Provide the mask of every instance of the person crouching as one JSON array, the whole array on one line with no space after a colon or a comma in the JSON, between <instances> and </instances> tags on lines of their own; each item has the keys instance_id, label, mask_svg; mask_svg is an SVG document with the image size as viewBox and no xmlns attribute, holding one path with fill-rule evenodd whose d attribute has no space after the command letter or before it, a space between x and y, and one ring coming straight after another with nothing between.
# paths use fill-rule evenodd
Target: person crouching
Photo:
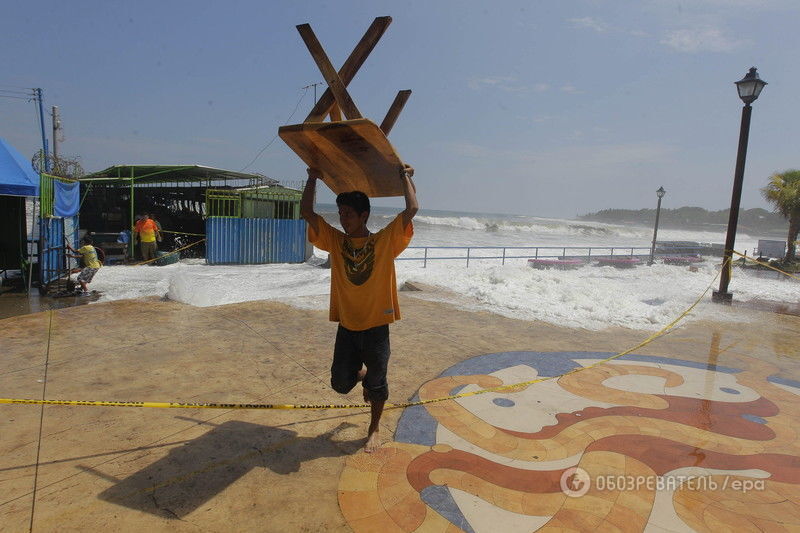
<instances>
[{"instance_id":1,"label":"person crouching","mask_svg":"<svg viewBox=\"0 0 800 533\"><path fill-rule=\"evenodd\" d=\"M77 280L80 285L80 292L84 293L88 293L88 285L92 280L94 276L101 267L99 259L91 237L87 236L80 240L82 246L77 250L73 249L69 244L66 245L69 250L78 255L66 254L70 257L78 259L82 259L83 267L78 275Z\"/></svg>"}]
</instances>

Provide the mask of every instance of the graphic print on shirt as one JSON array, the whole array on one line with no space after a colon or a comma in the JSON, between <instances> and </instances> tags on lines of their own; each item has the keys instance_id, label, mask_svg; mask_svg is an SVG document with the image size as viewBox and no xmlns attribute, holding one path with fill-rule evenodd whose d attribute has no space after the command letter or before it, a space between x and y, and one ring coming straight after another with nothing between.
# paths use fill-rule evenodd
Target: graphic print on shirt
<instances>
[{"instance_id":1,"label":"graphic print on shirt","mask_svg":"<svg viewBox=\"0 0 800 533\"><path fill-rule=\"evenodd\" d=\"M368 280L373 270L375 259L374 241L370 239L360 248L355 248L350 239L343 239L342 244L341 251L343 259L345 272L349 281L355 285L362 285Z\"/></svg>"}]
</instances>

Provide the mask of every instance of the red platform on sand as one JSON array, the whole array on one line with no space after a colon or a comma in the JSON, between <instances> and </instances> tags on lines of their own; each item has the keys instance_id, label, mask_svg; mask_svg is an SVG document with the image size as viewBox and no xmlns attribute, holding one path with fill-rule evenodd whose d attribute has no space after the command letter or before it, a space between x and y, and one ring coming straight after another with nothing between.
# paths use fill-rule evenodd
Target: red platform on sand
<instances>
[{"instance_id":1,"label":"red platform on sand","mask_svg":"<svg viewBox=\"0 0 800 533\"><path fill-rule=\"evenodd\" d=\"M621 257L617 258L615 257L613 258L598 258L596 264L599 266L613 266L619 268L630 268L635 266L641 263L641 259L634 257Z\"/></svg>"},{"instance_id":2,"label":"red platform on sand","mask_svg":"<svg viewBox=\"0 0 800 533\"><path fill-rule=\"evenodd\" d=\"M586 263L579 259L529 259L528 262L529 266L539 269L550 269L548 268L566 269L577 268Z\"/></svg>"},{"instance_id":3,"label":"red platform on sand","mask_svg":"<svg viewBox=\"0 0 800 533\"><path fill-rule=\"evenodd\" d=\"M701 257L695 256L664 256L663 259L664 264L681 265L687 265L700 262L704 261Z\"/></svg>"}]
</instances>

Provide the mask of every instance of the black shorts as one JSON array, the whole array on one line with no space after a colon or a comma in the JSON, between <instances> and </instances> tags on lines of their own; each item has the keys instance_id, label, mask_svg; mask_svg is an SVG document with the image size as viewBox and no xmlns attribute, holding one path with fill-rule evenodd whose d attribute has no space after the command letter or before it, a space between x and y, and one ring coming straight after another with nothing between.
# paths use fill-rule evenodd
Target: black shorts
<instances>
[{"instance_id":1,"label":"black shorts","mask_svg":"<svg viewBox=\"0 0 800 533\"><path fill-rule=\"evenodd\" d=\"M357 383L357 375L364 364L367 370L362 384L370 401L386 401L388 396L387 370L390 353L389 328L388 324L361 331L352 331L339 325L336 337L333 362L331 368L331 384L334 390L343 394L350 392Z\"/></svg>"}]
</instances>

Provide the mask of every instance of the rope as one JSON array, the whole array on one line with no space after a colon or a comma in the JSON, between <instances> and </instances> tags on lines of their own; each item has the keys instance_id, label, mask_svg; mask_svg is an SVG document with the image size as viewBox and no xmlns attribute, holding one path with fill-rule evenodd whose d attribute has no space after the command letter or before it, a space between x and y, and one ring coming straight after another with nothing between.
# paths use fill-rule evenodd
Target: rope
<instances>
[{"instance_id":1,"label":"rope","mask_svg":"<svg viewBox=\"0 0 800 533\"><path fill-rule=\"evenodd\" d=\"M205 241L207 239L201 239L195 242L180 248L168 253L156 258L136 263L129 266L138 266L150 263L150 262L157 261L164 258L196 245L200 243Z\"/></svg>"},{"instance_id":2,"label":"rope","mask_svg":"<svg viewBox=\"0 0 800 533\"><path fill-rule=\"evenodd\" d=\"M159 230L160 233L168 233L184 235L197 236L205 237L205 234L201 234L184 232L175 231L163 230Z\"/></svg>"},{"instance_id":3,"label":"rope","mask_svg":"<svg viewBox=\"0 0 800 533\"><path fill-rule=\"evenodd\" d=\"M797 276L779 269L767 263L760 261L756 258L751 257L734 250L731 252L742 257L742 258L749 259L761 266L763 266L781 273L787 276L795 279L800 280L800 277Z\"/></svg>"},{"instance_id":4,"label":"rope","mask_svg":"<svg viewBox=\"0 0 800 533\"><path fill-rule=\"evenodd\" d=\"M31 512L29 526L29 531L33 532L33 524L35 508L37 487L38 483L38 475L40 460L41 441L43 426L44 403L41 404L37 445L35 471L34 474L34 483L32 495L32 499ZM42 393L42 402L45 402L47 382L47 376L49 365L49 360L50 344L52 333L53 311L49 310L49 315L48 336L46 350L46 357Z\"/></svg>"},{"instance_id":5,"label":"rope","mask_svg":"<svg viewBox=\"0 0 800 533\"><path fill-rule=\"evenodd\" d=\"M0 404L35 404L114 407L224 409L280 410L297 409L358 409L369 408L370 404L261 404L215 403L101 401L45 400L21 399L10 399L0 398ZM385 405L384 410L400 409L472 396L476 395L513 389L559 378L591 368L619 358L645 346L669 332L699 304L713 286L720 274L719 270L702 294L674 320L635 346L585 367L577 367L560 375L540 378L510 385L506 385L432 399ZM722 268L728 265L727 259Z\"/></svg>"}]
</instances>

